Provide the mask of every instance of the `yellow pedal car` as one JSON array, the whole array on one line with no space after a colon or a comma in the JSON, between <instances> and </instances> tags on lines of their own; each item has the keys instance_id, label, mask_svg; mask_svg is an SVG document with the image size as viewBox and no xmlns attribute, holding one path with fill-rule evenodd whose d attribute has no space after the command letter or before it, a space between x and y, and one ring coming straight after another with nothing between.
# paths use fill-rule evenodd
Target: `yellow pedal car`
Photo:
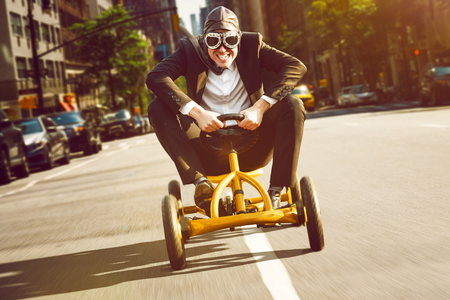
<instances>
[{"instance_id":1,"label":"yellow pedal car","mask_svg":"<svg viewBox=\"0 0 450 300\"><path fill-rule=\"evenodd\" d=\"M254 144L257 138L257 133L234 126L227 127L208 134L209 135L218 137L223 141L224 147L219 149L209 144L206 133L202 132L201 137L203 146L211 151L226 151L228 155L231 173L218 176L207 176L211 181L217 184L211 199L211 218L188 218L189 214L201 214L206 215L205 211L196 206L182 206L180 183L173 179L168 186L168 194L162 199L162 215L165 238L170 263L173 269L178 270L183 269L186 264L185 244L190 237L226 228L233 230L236 226L253 225L262 226L266 225L270 226L279 223L290 223L298 226L306 225L311 249L318 252L324 248L324 236L318 200L312 179L304 176L295 187L285 189L286 193L282 194L281 200L285 205L277 209L273 209L269 194L256 177L263 174L261 169L248 172L243 172L239 170L238 154L247 150ZM260 197L244 198L243 183L249 184L259 192ZM244 149L235 149L233 142L253 134L253 137ZM239 114L228 114L217 117L222 121L229 120L242 120L244 116ZM226 188L231 188L233 197L227 196L223 199L219 198ZM226 212L226 216L219 217L219 204Z\"/></svg>"}]
</instances>

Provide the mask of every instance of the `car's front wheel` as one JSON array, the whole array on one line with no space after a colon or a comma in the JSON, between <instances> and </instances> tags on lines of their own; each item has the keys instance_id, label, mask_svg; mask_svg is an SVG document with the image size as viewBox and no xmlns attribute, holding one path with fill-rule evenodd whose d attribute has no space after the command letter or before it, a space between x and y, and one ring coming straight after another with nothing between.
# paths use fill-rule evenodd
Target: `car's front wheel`
<instances>
[{"instance_id":1,"label":"car's front wheel","mask_svg":"<svg viewBox=\"0 0 450 300\"><path fill-rule=\"evenodd\" d=\"M9 161L5 150L1 150L1 154L0 161L1 165L0 166L0 184L6 184L10 183L12 179Z\"/></svg>"},{"instance_id":2,"label":"car's front wheel","mask_svg":"<svg viewBox=\"0 0 450 300\"><path fill-rule=\"evenodd\" d=\"M24 148L24 146L22 146L21 160L22 162L20 166L19 166L15 169L17 177L20 178L25 178L29 176L30 172L27 160L26 151Z\"/></svg>"}]
</instances>

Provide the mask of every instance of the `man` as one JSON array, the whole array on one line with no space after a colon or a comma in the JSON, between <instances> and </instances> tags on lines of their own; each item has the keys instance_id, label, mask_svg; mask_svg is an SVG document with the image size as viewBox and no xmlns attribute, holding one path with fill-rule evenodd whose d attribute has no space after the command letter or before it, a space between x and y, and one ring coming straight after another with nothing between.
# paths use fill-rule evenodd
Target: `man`
<instances>
[{"instance_id":1,"label":"man","mask_svg":"<svg viewBox=\"0 0 450 300\"><path fill-rule=\"evenodd\" d=\"M219 115L229 113L242 113L245 117L237 126L250 130L260 129L259 139L251 149L239 155L240 170L249 171L265 166L274 157L269 190L274 208L278 208L280 203L280 193L283 188L296 186L296 172L305 116L305 112L302 101L290 94L306 72L306 67L297 59L265 44L260 33L241 33L236 15L230 9L220 6L212 10L206 18L203 36L196 37L198 54L192 42L185 38L180 40L177 51L158 64L148 75L146 82L147 86L158 97L149 104L148 111L149 119L161 144L174 162L184 184L196 184L194 202L209 214L210 199L214 190L213 186L206 176L229 173L228 159L210 153L202 147L199 138L200 131L213 132L227 125L217 119ZM262 69L277 74L270 85L263 87ZM178 88L173 81L185 75L187 87L187 95Z\"/></svg>"}]
</instances>

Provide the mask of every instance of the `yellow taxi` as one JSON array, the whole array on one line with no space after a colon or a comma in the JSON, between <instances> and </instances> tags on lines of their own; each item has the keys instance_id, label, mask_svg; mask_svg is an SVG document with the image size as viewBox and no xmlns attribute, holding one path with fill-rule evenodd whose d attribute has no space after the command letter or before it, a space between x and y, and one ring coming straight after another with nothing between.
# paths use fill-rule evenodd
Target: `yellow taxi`
<instances>
[{"instance_id":1,"label":"yellow taxi","mask_svg":"<svg viewBox=\"0 0 450 300\"><path fill-rule=\"evenodd\" d=\"M294 95L302 100L306 109L310 111L314 111L315 109L315 100L309 89L306 85L301 85L292 90L291 94Z\"/></svg>"}]
</instances>

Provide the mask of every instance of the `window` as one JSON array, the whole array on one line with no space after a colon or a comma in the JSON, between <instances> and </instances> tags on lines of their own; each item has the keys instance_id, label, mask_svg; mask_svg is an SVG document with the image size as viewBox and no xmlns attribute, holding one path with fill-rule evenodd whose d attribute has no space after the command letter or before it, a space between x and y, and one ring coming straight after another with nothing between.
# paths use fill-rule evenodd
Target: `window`
<instances>
[{"instance_id":1,"label":"window","mask_svg":"<svg viewBox=\"0 0 450 300\"><path fill-rule=\"evenodd\" d=\"M54 67L53 61L47 60L46 63L47 68L48 72L47 76L49 77L47 78L55 78Z\"/></svg>"},{"instance_id":2,"label":"window","mask_svg":"<svg viewBox=\"0 0 450 300\"><path fill-rule=\"evenodd\" d=\"M64 63L62 62L60 62L61 73L63 80L65 78L65 74Z\"/></svg>"},{"instance_id":3,"label":"window","mask_svg":"<svg viewBox=\"0 0 450 300\"><path fill-rule=\"evenodd\" d=\"M28 23L28 19L27 17L23 17L23 23L25 31L25 37L28 39L30 39L31 35L30 32L30 28Z\"/></svg>"},{"instance_id":4,"label":"window","mask_svg":"<svg viewBox=\"0 0 450 300\"><path fill-rule=\"evenodd\" d=\"M61 78L60 69L58 62L55 62L55 68L56 74L56 78L60 79Z\"/></svg>"},{"instance_id":5,"label":"window","mask_svg":"<svg viewBox=\"0 0 450 300\"><path fill-rule=\"evenodd\" d=\"M26 58L22 57L16 57L16 65L18 76L18 77L22 79L26 79L27 76L26 75L27 66L26 62Z\"/></svg>"},{"instance_id":6,"label":"window","mask_svg":"<svg viewBox=\"0 0 450 300\"><path fill-rule=\"evenodd\" d=\"M21 16L15 13L10 12L12 32L17 35L18 35L22 37L23 36L23 32L21 20Z\"/></svg>"},{"instance_id":7,"label":"window","mask_svg":"<svg viewBox=\"0 0 450 300\"><path fill-rule=\"evenodd\" d=\"M53 26L50 26L50 33L51 41L54 45L55 43L55 31Z\"/></svg>"},{"instance_id":8,"label":"window","mask_svg":"<svg viewBox=\"0 0 450 300\"><path fill-rule=\"evenodd\" d=\"M56 41L58 45L61 44L61 39L60 32L59 28L55 28Z\"/></svg>"},{"instance_id":9,"label":"window","mask_svg":"<svg viewBox=\"0 0 450 300\"><path fill-rule=\"evenodd\" d=\"M36 40L40 41L41 39L41 37L39 27L39 23L37 21L33 20L33 23L35 35Z\"/></svg>"},{"instance_id":10,"label":"window","mask_svg":"<svg viewBox=\"0 0 450 300\"><path fill-rule=\"evenodd\" d=\"M50 36L49 29L48 25L42 23L41 25L42 37L43 41L48 42L46 43L50 43Z\"/></svg>"}]
</instances>

